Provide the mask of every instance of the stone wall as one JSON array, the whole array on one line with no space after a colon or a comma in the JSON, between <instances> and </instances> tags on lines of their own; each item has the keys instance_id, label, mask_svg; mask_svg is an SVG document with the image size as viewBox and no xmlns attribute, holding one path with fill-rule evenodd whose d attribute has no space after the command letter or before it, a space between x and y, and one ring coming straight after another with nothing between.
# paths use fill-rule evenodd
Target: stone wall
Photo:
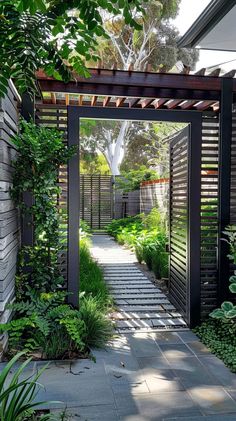
<instances>
[{"instance_id":1,"label":"stone wall","mask_svg":"<svg viewBox=\"0 0 236 421\"><path fill-rule=\"evenodd\" d=\"M9 84L8 94L2 99L0 99L0 323L6 322L10 316L10 311L6 309L6 305L14 298L14 290L15 278L17 255L20 243L20 227L19 214L10 196L10 189L12 185L13 168L12 164L12 160L16 159L17 152L15 147L11 141L12 136L17 132L19 119L18 110L19 97L11 81ZM2 336L0 344L0 354L6 342L6 338Z\"/></svg>"}]
</instances>

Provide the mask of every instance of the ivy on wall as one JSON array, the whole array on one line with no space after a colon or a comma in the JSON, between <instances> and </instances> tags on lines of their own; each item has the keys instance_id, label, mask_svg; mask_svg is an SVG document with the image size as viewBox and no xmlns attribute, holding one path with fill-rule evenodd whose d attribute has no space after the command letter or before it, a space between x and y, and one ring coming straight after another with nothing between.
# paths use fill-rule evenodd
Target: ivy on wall
<instances>
[{"instance_id":1,"label":"ivy on wall","mask_svg":"<svg viewBox=\"0 0 236 421\"><path fill-rule=\"evenodd\" d=\"M13 199L23 215L29 216L33 226L34 238L34 243L32 247L28 246L22 249L19 260L18 283L17 293L20 298L24 297L25 289L33 288L39 292L52 292L56 290L62 285L63 279L59 272L57 262L58 253L60 249L59 238L59 217L58 210L56 206L56 200L60 192L57 182L59 168L75 153L75 148L69 148L64 144L62 136L57 130L37 126L32 123L27 123L22 121L20 133L13 138L13 141L17 147L20 155L14 164L15 170L13 178L13 186L11 193ZM25 194L30 194L33 198L33 204L29 207L26 206L23 199Z\"/></svg>"}]
</instances>

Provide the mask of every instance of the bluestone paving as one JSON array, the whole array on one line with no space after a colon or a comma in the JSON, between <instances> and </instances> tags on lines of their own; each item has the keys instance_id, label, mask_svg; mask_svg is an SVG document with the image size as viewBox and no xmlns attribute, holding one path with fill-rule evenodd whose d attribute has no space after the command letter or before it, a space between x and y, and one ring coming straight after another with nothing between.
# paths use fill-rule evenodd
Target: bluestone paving
<instances>
[{"instance_id":1,"label":"bluestone paving","mask_svg":"<svg viewBox=\"0 0 236 421\"><path fill-rule=\"evenodd\" d=\"M45 400L62 401L51 403L50 408L59 412L67 406L70 421L179 421L236 421L236 376L228 370L223 363L203 346L195 334L187 329L179 331L156 330L141 331L140 325L148 319L148 326L154 320L159 320L163 315L163 311L169 312L173 310L176 319L180 316L173 306L169 303L164 311L164 303L159 306L137 305L129 306L127 321L141 321L137 329L128 333L121 333L122 328L114 339L108 343L105 349L91 351L96 362L86 359L82 360L50 362L40 380L44 387L39 393L38 400ZM32 362L27 370L27 375L36 373L46 362ZM119 308L120 316L117 320L122 323L127 314L125 308ZM123 266L129 268L133 265L132 254ZM116 246L111 239L111 247L115 254ZM171 319L168 314L162 321ZM97 254L101 253L97 244ZM106 237L105 242L110 241ZM4 367L2 362L0 369Z\"/></svg>"},{"instance_id":2,"label":"bluestone paving","mask_svg":"<svg viewBox=\"0 0 236 421\"><path fill-rule=\"evenodd\" d=\"M116 304L118 311L114 312L111 316L116 323L116 329L121 333L132 331L155 331L180 328L186 328L186 323L182 317L177 313L175 308L164 293L152 283L150 279L137 267L137 259L133 253L117 244L109 235L93 235L91 250L92 254L102 268L104 273L104 278L108 286ZM151 312L145 317L145 322L143 317L133 317L133 312L137 313L142 311ZM164 316L167 312L168 317ZM173 313L168 313L173 310ZM152 313L155 312L155 317Z\"/></svg>"},{"instance_id":3,"label":"bluestone paving","mask_svg":"<svg viewBox=\"0 0 236 421\"><path fill-rule=\"evenodd\" d=\"M190 332L184 336L188 342L184 343L182 332L138 332L120 335L107 344L106 349L98 350L93 350L93 355L96 359L96 363L91 360L62 361L50 362L40 380L46 389L40 390L38 397L41 400L61 401L61 403L51 403L50 408L61 410L66 407L71 415L70 420L91 421L95 420L108 421L126 420L173 421L183 420L196 421L236 421L236 398L235 375L228 370L218 358L210 354L197 354L190 350L189 343L196 343L195 337ZM35 362L30 365L27 375L35 372L43 366L46 362ZM185 349L189 350L191 357ZM6 364L2 363L1 368Z\"/></svg>"}]
</instances>

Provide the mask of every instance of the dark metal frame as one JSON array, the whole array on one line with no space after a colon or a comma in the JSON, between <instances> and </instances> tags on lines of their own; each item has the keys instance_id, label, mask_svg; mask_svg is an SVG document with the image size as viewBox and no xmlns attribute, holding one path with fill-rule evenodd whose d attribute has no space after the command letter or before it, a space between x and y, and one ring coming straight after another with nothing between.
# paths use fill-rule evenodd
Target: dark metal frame
<instances>
[{"instance_id":1,"label":"dark metal frame","mask_svg":"<svg viewBox=\"0 0 236 421\"><path fill-rule=\"evenodd\" d=\"M233 96L233 84L232 79L226 78L222 80L222 84L220 108L220 127L219 160L219 203L218 214L219 220L218 243L218 299L219 305L229 295L228 282L230 271L229 261L227 257L229 250L228 244L224 241L221 240L222 232L229 223L230 225L230 212L231 168L231 154L232 132L232 118Z\"/></svg>"},{"instance_id":2,"label":"dark metal frame","mask_svg":"<svg viewBox=\"0 0 236 421\"><path fill-rule=\"evenodd\" d=\"M89 118L109 120L156 121L185 122L191 124L191 152L192 162L190 166L189 177L191 184L189 191L190 204L189 205L189 272L190 276L189 283L189 294L190 312L188 321L191 326L195 326L200 320L200 191L201 169L201 156L198 151L201 150L202 128L202 113L191 111L165 110L133 109L128 110L120 108L103 108L68 106L68 146L79 145L79 131L81 118ZM71 294L69 297L70 302L75 306L79 306L79 219L80 209L79 174L79 152L69 161L68 170L69 185L68 191L68 289Z\"/></svg>"}]
</instances>

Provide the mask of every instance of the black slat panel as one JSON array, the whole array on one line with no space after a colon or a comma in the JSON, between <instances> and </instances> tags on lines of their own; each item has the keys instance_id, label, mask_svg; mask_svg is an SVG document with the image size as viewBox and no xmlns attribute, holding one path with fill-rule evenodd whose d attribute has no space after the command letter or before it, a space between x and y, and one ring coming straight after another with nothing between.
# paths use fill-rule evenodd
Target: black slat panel
<instances>
[{"instance_id":1,"label":"black slat panel","mask_svg":"<svg viewBox=\"0 0 236 421\"><path fill-rule=\"evenodd\" d=\"M219 148L219 125L217 116L214 118L203 117L202 144L202 162L201 191L201 317L204 319L217 304L217 249L218 227L218 170Z\"/></svg>"},{"instance_id":2,"label":"black slat panel","mask_svg":"<svg viewBox=\"0 0 236 421\"><path fill-rule=\"evenodd\" d=\"M170 229L170 277L169 288L170 298L182 314L187 318L187 247L188 203L187 199L188 195L188 165L187 161L188 151L188 138L184 132L183 134L170 143Z\"/></svg>"}]
</instances>

